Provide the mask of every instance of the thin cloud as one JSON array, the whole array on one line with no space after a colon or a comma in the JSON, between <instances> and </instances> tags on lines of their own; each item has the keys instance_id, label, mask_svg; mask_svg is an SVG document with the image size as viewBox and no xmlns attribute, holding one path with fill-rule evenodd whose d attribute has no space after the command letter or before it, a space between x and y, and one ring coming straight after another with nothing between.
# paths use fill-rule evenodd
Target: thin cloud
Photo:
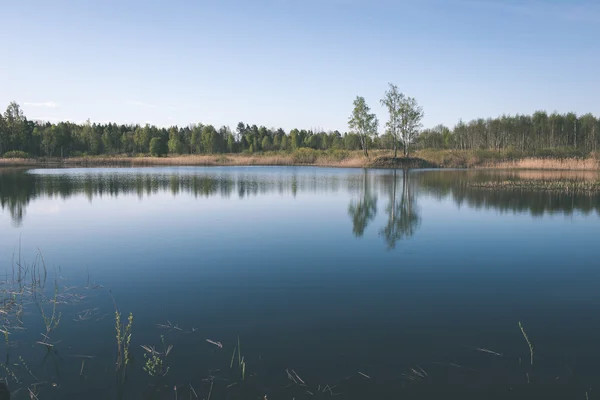
<instances>
[{"instance_id":1,"label":"thin cloud","mask_svg":"<svg viewBox=\"0 0 600 400\"><path fill-rule=\"evenodd\" d=\"M127 103L128 105L141 107L150 108L156 108L157 106L153 104L150 104L139 101L133 100L128 100Z\"/></svg>"},{"instance_id":2,"label":"thin cloud","mask_svg":"<svg viewBox=\"0 0 600 400\"><path fill-rule=\"evenodd\" d=\"M59 107L59 104L53 101L48 101L46 102L25 102L24 105L32 107L38 107L55 108Z\"/></svg>"}]
</instances>

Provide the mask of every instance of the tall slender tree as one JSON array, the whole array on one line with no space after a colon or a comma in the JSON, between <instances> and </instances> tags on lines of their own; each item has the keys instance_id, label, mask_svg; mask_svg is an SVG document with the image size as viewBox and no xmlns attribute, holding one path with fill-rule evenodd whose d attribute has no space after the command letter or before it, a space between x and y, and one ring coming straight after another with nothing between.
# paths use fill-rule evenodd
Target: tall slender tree
<instances>
[{"instance_id":1,"label":"tall slender tree","mask_svg":"<svg viewBox=\"0 0 600 400\"><path fill-rule=\"evenodd\" d=\"M0 112L0 157L3 153L4 155L5 150L7 147L7 128L5 120L2 114Z\"/></svg>"},{"instance_id":2,"label":"tall slender tree","mask_svg":"<svg viewBox=\"0 0 600 400\"><path fill-rule=\"evenodd\" d=\"M397 86L389 82L389 90L385 92L384 96L379 102L386 107L390 118L386 124L386 132L389 136L394 153L394 158L397 157L398 144L400 140L401 119L400 112L400 104L401 104L403 95L398 90Z\"/></svg>"},{"instance_id":3,"label":"tall slender tree","mask_svg":"<svg viewBox=\"0 0 600 400\"><path fill-rule=\"evenodd\" d=\"M364 155L368 157L368 143L370 138L377 135L378 119L374 113L370 113L370 109L364 98L365 97L357 96L353 103L354 108L348 123L351 132L358 135Z\"/></svg>"},{"instance_id":4,"label":"tall slender tree","mask_svg":"<svg viewBox=\"0 0 600 400\"><path fill-rule=\"evenodd\" d=\"M409 97L399 91L396 85L389 83L389 88L380 102L388 109L389 119L386 125L386 132L389 136L393 145L394 155L395 159L397 156L397 149L400 142L403 146L404 156L408 157L411 145L415 140L421 127L421 121L424 114L422 109L414 98Z\"/></svg>"},{"instance_id":5,"label":"tall slender tree","mask_svg":"<svg viewBox=\"0 0 600 400\"><path fill-rule=\"evenodd\" d=\"M404 157L409 157L410 147L417 137L420 131L422 119L424 115L423 109L418 104L414 98L405 96L404 94L400 93L400 102L398 110L399 120L399 124L400 140L403 146Z\"/></svg>"},{"instance_id":6,"label":"tall slender tree","mask_svg":"<svg viewBox=\"0 0 600 400\"><path fill-rule=\"evenodd\" d=\"M24 150L26 143L26 119L20 106L15 102L11 102L8 106L5 112L4 117L8 142L11 147L16 150Z\"/></svg>"},{"instance_id":7,"label":"tall slender tree","mask_svg":"<svg viewBox=\"0 0 600 400\"><path fill-rule=\"evenodd\" d=\"M183 143L181 139L180 134L177 128L178 127L171 127L169 130L168 151L171 153L176 154L181 154L183 150Z\"/></svg>"}]
</instances>

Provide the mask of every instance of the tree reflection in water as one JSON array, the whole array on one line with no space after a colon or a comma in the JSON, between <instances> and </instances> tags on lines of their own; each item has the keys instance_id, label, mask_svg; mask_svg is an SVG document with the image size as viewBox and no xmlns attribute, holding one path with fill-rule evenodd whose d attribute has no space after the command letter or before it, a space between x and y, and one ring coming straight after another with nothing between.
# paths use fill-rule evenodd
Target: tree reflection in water
<instances>
[{"instance_id":1,"label":"tree reflection in water","mask_svg":"<svg viewBox=\"0 0 600 400\"><path fill-rule=\"evenodd\" d=\"M420 211L417 202L419 195L442 201L449 199L458 207L467 206L472 209L494 209L502 213L527 213L533 216L552 214L571 215L575 212L600 214L600 195L596 193L551 192L530 188L509 189L501 188L492 190L479 188L471 183L511 180L553 179L562 181L577 180L600 180L599 172L573 173L560 173L545 171L511 171L393 170L385 171L363 170L357 173L354 169L343 173L321 170L317 173L310 169L293 169L242 171L234 169L194 169L175 171L162 169L130 170L125 169L64 171L46 171L30 173L23 169L1 168L0 173L0 208L10 214L14 226L21 226L30 202L43 197L67 199L72 196L85 196L91 201L95 198L108 196L135 195L141 198L169 192L174 196L212 197L217 196L227 198L237 195L240 199L276 193L295 197L300 194L350 192L350 203L343 203L351 220L353 234L357 237L364 237L368 226L376 220L378 208L378 194L385 202L386 222L381 222L378 233L392 250L400 240L411 238L418 230L421 222Z\"/></svg>"},{"instance_id":2,"label":"tree reflection in water","mask_svg":"<svg viewBox=\"0 0 600 400\"><path fill-rule=\"evenodd\" d=\"M389 193L389 202L385 209L388 215L387 224L378 233L385 238L389 249L394 249L397 241L413 236L420 224L421 218L417 211L415 192L412 187L410 180L411 172L405 169L402 172L402 178L401 193L397 194L398 180L398 175L395 169L391 175L384 176L384 181L387 181L383 189Z\"/></svg>"},{"instance_id":3,"label":"tree reflection in water","mask_svg":"<svg viewBox=\"0 0 600 400\"><path fill-rule=\"evenodd\" d=\"M372 193L368 171L364 169L363 176L363 182L361 186L361 194L358 200L351 200L350 204L348 207L348 215L352 218L353 232L355 236L362 237L369 222L375 218L377 211L377 196Z\"/></svg>"}]
</instances>

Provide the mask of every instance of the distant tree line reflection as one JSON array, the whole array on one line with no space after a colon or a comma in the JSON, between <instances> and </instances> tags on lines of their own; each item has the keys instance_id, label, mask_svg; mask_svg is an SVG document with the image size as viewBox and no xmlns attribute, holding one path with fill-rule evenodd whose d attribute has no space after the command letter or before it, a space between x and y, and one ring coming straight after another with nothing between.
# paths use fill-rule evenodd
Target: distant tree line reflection
<instances>
[{"instance_id":1,"label":"distant tree line reflection","mask_svg":"<svg viewBox=\"0 0 600 400\"><path fill-rule=\"evenodd\" d=\"M494 209L501 212L522 213L538 216L548 213L568 215L576 211L584 213L597 212L600 216L600 195L552 192L534 190L489 190L473 187L472 182L499 179L497 172L461 171L353 170L336 172L297 168L287 171L263 169L259 170L185 169L157 172L151 169L132 171L119 170L98 172L84 170L80 173L62 173L56 170L45 173L32 173L18 169L0 169L0 205L3 211L8 210L15 225L21 225L29 202L41 197L56 197L64 199L85 195L90 201L99 197L136 196L141 198L167 193L177 196L183 194L201 197L244 198L263 195L297 196L303 194L347 192L351 197L347 210L355 237L362 237L369 225L375 221L378 211L384 210L385 218L378 229L378 233L392 250L398 241L414 236L422 222L417 199L425 196L439 200L450 199L457 205L478 209ZM507 179L521 179L518 175L510 175Z\"/></svg>"},{"instance_id":2,"label":"distant tree line reflection","mask_svg":"<svg viewBox=\"0 0 600 400\"><path fill-rule=\"evenodd\" d=\"M463 171L459 172L440 170L415 175L420 191L425 192L440 200L450 197L456 205L460 207L464 206L476 209L492 209L502 213L528 213L533 216L540 216L551 214L571 215L575 212L586 214L595 212L600 216L600 195L596 193L577 193L523 188L515 189L500 188L496 190L492 190L473 187L471 183L509 180L554 179L563 181L586 180L600 180L600 175L596 172L583 172L579 173L540 171L515 171L511 172L495 171Z\"/></svg>"}]
</instances>

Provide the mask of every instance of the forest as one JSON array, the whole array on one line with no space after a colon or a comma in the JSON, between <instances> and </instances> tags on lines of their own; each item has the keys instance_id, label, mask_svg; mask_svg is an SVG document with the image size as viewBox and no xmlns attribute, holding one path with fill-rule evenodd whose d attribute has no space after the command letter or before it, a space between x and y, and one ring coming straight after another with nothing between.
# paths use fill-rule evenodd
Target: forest
<instances>
[{"instance_id":1,"label":"forest","mask_svg":"<svg viewBox=\"0 0 600 400\"><path fill-rule=\"evenodd\" d=\"M226 126L217 127L200 123L183 126L161 127L150 125L99 124L90 122L79 124L66 121L55 123L28 119L19 105L12 101L0 117L0 154L4 157L67 157L97 155L143 155L164 156L168 154L178 154L253 153L271 151L293 151L299 148L353 150L384 149L406 148L408 144L388 129L383 132L377 132L378 123L374 114L366 114L372 117L370 130L367 135L354 129L357 125L354 113L347 132L333 131L326 132L302 129L293 129L287 132L280 128L271 128L239 122L234 130ZM494 118L478 119L467 122L459 121L453 128L441 125L426 129L415 129L409 140L412 149L447 149L470 150L516 151L529 155L550 155L561 152L581 156L596 152L600 143L600 120L592 114L577 115L571 112L563 114L538 111L531 115L504 115ZM356 98L362 100L361 107L366 107L362 98Z\"/></svg>"}]
</instances>

